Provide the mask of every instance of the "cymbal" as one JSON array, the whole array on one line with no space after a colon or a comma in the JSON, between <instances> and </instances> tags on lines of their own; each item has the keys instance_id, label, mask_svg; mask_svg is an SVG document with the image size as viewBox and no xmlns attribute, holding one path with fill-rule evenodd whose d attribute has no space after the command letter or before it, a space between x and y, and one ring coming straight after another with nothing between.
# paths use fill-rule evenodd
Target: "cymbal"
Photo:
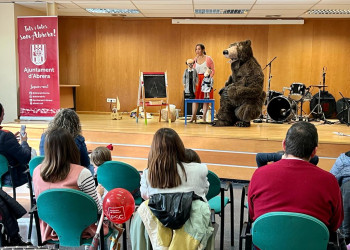
<instances>
[{"instance_id":1,"label":"cymbal","mask_svg":"<svg viewBox=\"0 0 350 250\"><path fill-rule=\"evenodd\" d=\"M319 87L317 88L324 87L329 87L326 85L310 85L310 87Z\"/></svg>"}]
</instances>

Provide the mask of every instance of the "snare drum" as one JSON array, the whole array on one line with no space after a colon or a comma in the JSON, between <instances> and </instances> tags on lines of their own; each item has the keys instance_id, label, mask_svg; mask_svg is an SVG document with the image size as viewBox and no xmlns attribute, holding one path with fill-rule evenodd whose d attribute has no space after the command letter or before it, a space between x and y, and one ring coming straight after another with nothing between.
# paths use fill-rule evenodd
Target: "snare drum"
<instances>
[{"instance_id":1,"label":"snare drum","mask_svg":"<svg viewBox=\"0 0 350 250\"><path fill-rule=\"evenodd\" d=\"M304 84L300 83L292 83L290 87L290 93L289 98L293 100L298 101L302 99L305 94L306 86Z\"/></svg>"},{"instance_id":2,"label":"snare drum","mask_svg":"<svg viewBox=\"0 0 350 250\"><path fill-rule=\"evenodd\" d=\"M283 96L278 96L270 100L270 101L267 107L267 113L273 120L278 121L285 121L290 115L292 111L292 107L290 102L287 97Z\"/></svg>"}]
</instances>

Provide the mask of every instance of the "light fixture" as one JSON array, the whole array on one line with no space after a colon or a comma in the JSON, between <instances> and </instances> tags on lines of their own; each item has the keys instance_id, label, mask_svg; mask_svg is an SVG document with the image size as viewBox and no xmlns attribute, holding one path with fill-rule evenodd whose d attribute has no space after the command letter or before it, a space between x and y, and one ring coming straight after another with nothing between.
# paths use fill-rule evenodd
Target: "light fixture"
<instances>
[{"instance_id":1,"label":"light fixture","mask_svg":"<svg viewBox=\"0 0 350 250\"><path fill-rule=\"evenodd\" d=\"M247 14L249 10L250 9L195 9L195 14Z\"/></svg>"},{"instance_id":2,"label":"light fixture","mask_svg":"<svg viewBox=\"0 0 350 250\"><path fill-rule=\"evenodd\" d=\"M140 13L139 10L135 9L111 9L93 8L86 8L86 11L91 12L89 13L102 14L108 13L113 14L138 14Z\"/></svg>"},{"instance_id":3,"label":"light fixture","mask_svg":"<svg viewBox=\"0 0 350 250\"><path fill-rule=\"evenodd\" d=\"M333 9L315 9L313 10L307 11L306 14L319 14L323 15L336 14L348 14L346 15L350 14L350 10L348 9L349 10Z\"/></svg>"},{"instance_id":4,"label":"light fixture","mask_svg":"<svg viewBox=\"0 0 350 250\"><path fill-rule=\"evenodd\" d=\"M291 25L300 24L298 25L304 24L304 20L302 19L172 19L172 24L199 24L220 25Z\"/></svg>"}]
</instances>

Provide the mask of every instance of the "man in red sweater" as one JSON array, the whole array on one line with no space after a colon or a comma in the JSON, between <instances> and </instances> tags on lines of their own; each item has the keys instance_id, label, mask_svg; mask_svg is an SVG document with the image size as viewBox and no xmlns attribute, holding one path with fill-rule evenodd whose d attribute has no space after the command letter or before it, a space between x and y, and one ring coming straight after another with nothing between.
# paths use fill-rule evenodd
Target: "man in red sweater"
<instances>
[{"instance_id":1,"label":"man in red sweater","mask_svg":"<svg viewBox=\"0 0 350 250\"><path fill-rule=\"evenodd\" d=\"M303 213L314 217L320 220L329 228L330 232L336 231L341 224L344 217L341 192L336 179L331 173L327 172L308 162L316 153L318 142L318 136L316 127L312 124L307 122L298 122L290 127L283 142L284 156L280 161L258 168L254 173L251 180L248 191L249 215L253 221L265 213L278 211Z\"/></svg>"}]
</instances>

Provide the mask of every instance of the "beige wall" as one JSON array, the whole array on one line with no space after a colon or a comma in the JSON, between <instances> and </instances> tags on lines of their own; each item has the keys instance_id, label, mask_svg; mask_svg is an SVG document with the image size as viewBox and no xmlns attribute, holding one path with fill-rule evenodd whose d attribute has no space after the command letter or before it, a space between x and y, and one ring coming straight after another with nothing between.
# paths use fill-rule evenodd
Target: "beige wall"
<instances>
[{"instance_id":1,"label":"beige wall","mask_svg":"<svg viewBox=\"0 0 350 250\"><path fill-rule=\"evenodd\" d=\"M323 66L327 67L326 83L330 92L339 100L339 90L346 96L350 98L350 90L349 85L350 79L348 58L350 58L350 38L348 30L350 26L350 19L332 19L327 20L307 19L303 25L172 25L170 19L144 20L131 20L111 18L87 18L59 17L60 77L61 84L81 84L77 96L77 111L109 111L109 106L106 102L106 98L119 96L122 111L129 111L136 108L139 71L168 71L169 95L170 102L183 110L183 98L182 75L186 67L185 62L187 58L193 58L195 44L202 43L206 45L207 53L214 59L216 71L214 81L216 109L220 108L218 92L224 85L231 72L227 59L223 57L222 52L232 42L248 39L252 41L253 53L263 68L273 57L278 56L272 65L272 73L271 90L282 91L283 87L288 87L295 82L301 82L307 86L319 84L322 80L321 76ZM265 89L267 88L268 68L265 72ZM304 108L308 109L310 103L305 103ZM317 89L313 89L311 93L316 94Z\"/></svg>"},{"instance_id":2,"label":"beige wall","mask_svg":"<svg viewBox=\"0 0 350 250\"><path fill-rule=\"evenodd\" d=\"M1 89L0 94L0 101L3 105L5 109L5 117L4 122L8 122L18 118L19 111L18 84L17 41L17 16L32 16L42 15L43 13L11 3L0 3L0 56L0 85Z\"/></svg>"},{"instance_id":3,"label":"beige wall","mask_svg":"<svg viewBox=\"0 0 350 250\"><path fill-rule=\"evenodd\" d=\"M1 3L0 6L0 49L0 84L1 88L0 95L0 101L4 107L5 113L4 122L11 121L17 118L17 87L16 80L17 82L16 71L16 41L15 32L14 9L14 4L8 3Z\"/></svg>"}]
</instances>

